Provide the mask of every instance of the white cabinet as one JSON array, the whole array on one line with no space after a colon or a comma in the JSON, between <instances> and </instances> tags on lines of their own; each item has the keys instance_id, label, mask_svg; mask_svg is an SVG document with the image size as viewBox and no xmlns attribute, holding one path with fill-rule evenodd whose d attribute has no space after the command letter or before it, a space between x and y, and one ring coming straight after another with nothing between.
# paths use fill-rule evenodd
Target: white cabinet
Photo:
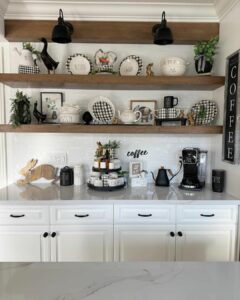
<instances>
[{"instance_id":1,"label":"white cabinet","mask_svg":"<svg viewBox=\"0 0 240 300\"><path fill-rule=\"evenodd\" d=\"M236 254L236 225L197 225L191 224L193 225L177 225L176 246L176 260L179 261L234 261Z\"/></svg>"},{"instance_id":2,"label":"white cabinet","mask_svg":"<svg viewBox=\"0 0 240 300\"><path fill-rule=\"evenodd\" d=\"M167 261L175 259L175 240L174 236L175 228L175 205L115 205L114 212L114 261Z\"/></svg>"},{"instance_id":3,"label":"white cabinet","mask_svg":"<svg viewBox=\"0 0 240 300\"><path fill-rule=\"evenodd\" d=\"M113 260L113 226L93 225L85 226L75 226L68 225L60 227L52 227L52 236L55 232L57 236L51 237L51 261L64 262L108 262Z\"/></svg>"},{"instance_id":4,"label":"white cabinet","mask_svg":"<svg viewBox=\"0 0 240 300\"><path fill-rule=\"evenodd\" d=\"M26 206L9 206L0 208L0 262L42 262L49 261L50 257L50 253L48 233L49 229L49 216L47 207L40 207L36 206L32 207Z\"/></svg>"},{"instance_id":5,"label":"white cabinet","mask_svg":"<svg viewBox=\"0 0 240 300\"><path fill-rule=\"evenodd\" d=\"M114 260L122 262L125 261L170 261L175 259L175 238L170 235L171 232L174 232L174 225L129 225L127 226L121 225L115 227L114 234Z\"/></svg>"},{"instance_id":6,"label":"white cabinet","mask_svg":"<svg viewBox=\"0 0 240 300\"><path fill-rule=\"evenodd\" d=\"M238 210L237 206L231 205L179 205L177 209L176 246L176 259L180 261L234 261L236 258L237 232L237 214Z\"/></svg>"},{"instance_id":7,"label":"white cabinet","mask_svg":"<svg viewBox=\"0 0 240 300\"><path fill-rule=\"evenodd\" d=\"M79 262L107 262L113 260L113 205L81 205L70 208L62 206L51 208L51 261L64 262L68 261Z\"/></svg>"},{"instance_id":8,"label":"white cabinet","mask_svg":"<svg viewBox=\"0 0 240 300\"><path fill-rule=\"evenodd\" d=\"M50 257L49 246L49 239L44 237L44 231L47 228L33 228L28 227L24 228L14 227L12 228L1 228L0 233L0 262L44 262L49 261Z\"/></svg>"}]
</instances>

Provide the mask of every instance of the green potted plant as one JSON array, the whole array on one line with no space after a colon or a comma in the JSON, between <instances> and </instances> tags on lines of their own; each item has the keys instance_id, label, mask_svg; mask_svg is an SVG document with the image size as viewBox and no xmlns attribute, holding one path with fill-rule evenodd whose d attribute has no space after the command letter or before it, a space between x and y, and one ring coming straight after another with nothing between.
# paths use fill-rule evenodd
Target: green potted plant
<instances>
[{"instance_id":1,"label":"green potted plant","mask_svg":"<svg viewBox=\"0 0 240 300\"><path fill-rule=\"evenodd\" d=\"M200 41L194 46L194 50L195 56L194 55L195 63L195 68L197 73L199 74L210 73L212 69L214 60L214 57L216 53L217 45L219 40L219 36L213 38L208 41Z\"/></svg>"},{"instance_id":2,"label":"green potted plant","mask_svg":"<svg viewBox=\"0 0 240 300\"><path fill-rule=\"evenodd\" d=\"M34 62L35 66L37 65L36 62L37 60L41 60L41 53L32 46L31 43L23 43L23 50L27 50L30 51L34 59Z\"/></svg>"},{"instance_id":3,"label":"green potted plant","mask_svg":"<svg viewBox=\"0 0 240 300\"><path fill-rule=\"evenodd\" d=\"M22 124L30 124L31 122L31 117L30 106L31 106L30 102L30 98L26 95L23 94L23 92L17 91L14 99L12 99L11 108L10 123L11 123L13 127L17 127L21 125Z\"/></svg>"}]
</instances>

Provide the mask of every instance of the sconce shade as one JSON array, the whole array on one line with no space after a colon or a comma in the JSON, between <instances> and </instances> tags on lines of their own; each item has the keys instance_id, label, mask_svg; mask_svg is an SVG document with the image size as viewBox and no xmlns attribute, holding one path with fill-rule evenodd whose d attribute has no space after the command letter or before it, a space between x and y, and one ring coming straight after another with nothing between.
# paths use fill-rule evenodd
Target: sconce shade
<instances>
[{"instance_id":1,"label":"sconce shade","mask_svg":"<svg viewBox=\"0 0 240 300\"><path fill-rule=\"evenodd\" d=\"M73 32L73 27L71 23L67 22L64 21L63 12L60 8L59 13L58 24L53 28L52 35L52 41L58 43L64 44L69 43L72 41L71 36Z\"/></svg>"},{"instance_id":2,"label":"sconce shade","mask_svg":"<svg viewBox=\"0 0 240 300\"><path fill-rule=\"evenodd\" d=\"M167 21L165 18L165 12L163 12L162 15L162 22L159 24L154 25L152 29L152 32L154 36L154 41L153 39L154 44L161 45L165 45L174 43L173 42L173 36L170 28L168 27L167 26Z\"/></svg>"}]
</instances>

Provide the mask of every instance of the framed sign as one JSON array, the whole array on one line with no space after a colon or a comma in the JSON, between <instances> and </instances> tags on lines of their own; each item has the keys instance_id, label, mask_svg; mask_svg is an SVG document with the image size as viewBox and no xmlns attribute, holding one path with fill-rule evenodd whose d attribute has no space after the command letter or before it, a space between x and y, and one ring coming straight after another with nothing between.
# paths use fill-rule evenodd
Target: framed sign
<instances>
[{"instance_id":1,"label":"framed sign","mask_svg":"<svg viewBox=\"0 0 240 300\"><path fill-rule=\"evenodd\" d=\"M240 56L240 50L227 57L226 72L225 97L224 122L223 147L223 160L230 163L235 164L240 162L240 100L240 74L239 70Z\"/></svg>"}]
</instances>

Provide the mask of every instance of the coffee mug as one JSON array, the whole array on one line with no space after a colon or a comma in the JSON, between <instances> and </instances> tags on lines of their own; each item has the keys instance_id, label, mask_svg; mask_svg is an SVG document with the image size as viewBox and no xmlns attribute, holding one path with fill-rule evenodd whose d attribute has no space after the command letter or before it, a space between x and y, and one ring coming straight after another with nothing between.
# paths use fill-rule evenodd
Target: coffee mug
<instances>
[{"instance_id":1,"label":"coffee mug","mask_svg":"<svg viewBox=\"0 0 240 300\"><path fill-rule=\"evenodd\" d=\"M164 108L172 108L178 104L178 98L173 96L165 96L164 99Z\"/></svg>"},{"instance_id":2,"label":"coffee mug","mask_svg":"<svg viewBox=\"0 0 240 300\"><path fill-rule=\"evenodd\" d=\"M177 112L176 108L171 108L167 109L167 116L169 119L173 119L177 117Z\"/></svg>"},{"instance_id":3,"label":"coffee mug","mask_svg":"<svg viewBox=\"0 0 240 300\"><path fill-rule=\"evenodd\" d=\"M215 192L219 192L219 193L223 192L224 188L225 176L225 170L213 169L212 172L212 190Z\"/></svg>"},{"instance_id":4,"label":"coffee mug","mask_svg":"<svg viewBox=\"0 0 240 300\"><path fill-rule=\"evenodd\" d=\"M159 119L163 119L167 118L167 109L163 108L159 108L161 109L155 110L155 118Z\"/></svg>"}]
</instances>

